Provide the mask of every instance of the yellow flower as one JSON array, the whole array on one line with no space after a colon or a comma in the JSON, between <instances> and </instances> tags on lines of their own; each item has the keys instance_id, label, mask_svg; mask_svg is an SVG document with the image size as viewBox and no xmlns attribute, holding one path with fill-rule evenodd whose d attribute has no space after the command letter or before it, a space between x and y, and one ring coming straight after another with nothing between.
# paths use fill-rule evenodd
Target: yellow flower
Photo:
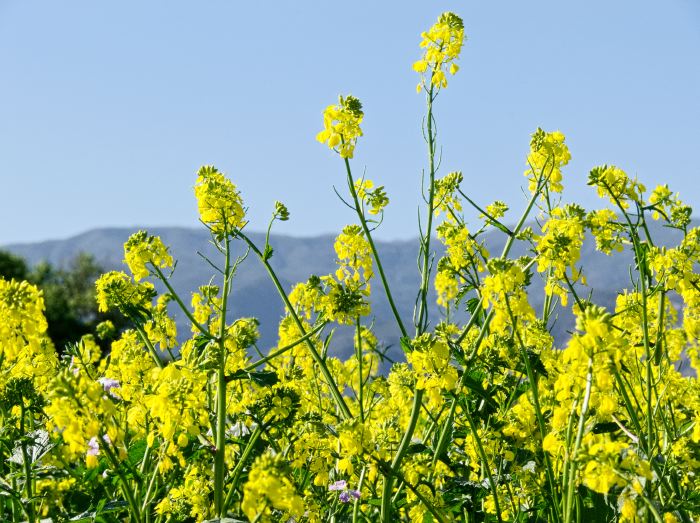
<instances>
[{"instance_id":1,"label":"yellow flower","mask_svg":"<svg viewBox=\"0 0 700 523\"><path fill-rule=\"evenodd\" d=\"M323 117L324 129L317 134L316 139L322 143L327 143L328 147L339 153L341 157L349 159L353 158L354 151L358 136L362 136L360 125L363 119L362 105L358 99L348 94L347 98L340 95L338 105L330 105L324 110Z\"/></svg>"},{"instance_id":2,"label":"yellow flower","mask_svg":"<svg viewBox=\"0 0 700 523\"><path fill-rule=\"evenodd\" d=\"M593 168L589 174L589 185L596 186L599 197L608 197L610 202L627 210L630 200L642 204L642 193L646 190L644 185L639 182L635 179L630 179L623 170L615 166L610 166L604 165Z\"/></svg>"},{"instance_id":3,"label":"yellow flower","mask_svg":"<svg viewBox=\"0 0 700 523\"><path fill-rule=\"evenodd\" d=\"M374 183L368 179L363 179L355 181L355 188L358 197L362 203L370 207L369 213L375 215L379 214L389 202L389 200L383 186L374 187Z\"/></svg>"},{"instance_id":4,"label":"yellow flower","mask_svg":"<svg viewBox=\"0 0 700 523\"><path fill-rule=\"evenodd\" d=\"M159 268L173 267L173 260L167 249L159 237L150 235L145 231L141 230L136 233L132 234L124 245L125 261L134 276L135 281L139 281L150 274L147 267L149 263Z\"/></svg>"},{"instance_id":5,"label":"yellow flower","mask_svg":"<svg viewBox=\"0 0 700 523\"><path fill-rule=\"evenodd\" d=\"M437 89L447 87L447 81L446 72L453 76L460 69L454 62L459 56L465 38L463 22L461 18L452 12L445 12L439 16L438 20L428 31L421 34L422 40L419 46L425 50L423 56L413 64L413 70L422 75L429 74L428 84ZM425 76L417 86L417 93L427 84Z\"/></svg>"},{"instance_id":6,"label":"yellow flower","mask_svg":"<svg viewBox=\"0 0 700 523\"><path fill-rule=\"evenodd\" d=\"M366 238L360 226L356 225L350 225L343 228L342 232L336 239L334 246L338 259L337 263L339 267L336 272L336 279L349 285L356 285L362 281L368 282L373 275L372 262L372 253L370 245Z\"/></svg>"},{"instance_id":7,"label":"yellow flower","mask_svg":"<svg viewBox=\"0 0 700 523\"><path fill-rule=\"evenodd\" d=\"M532 193L544 182L551 192L563 192L561 168L569 163L571 156L569 150L565 143L565 136L559 131L548 133L539 128L532 136L527 162L529 167L525 172L525 176L529 178L529 189Z\"/></svg>"},{"instance_id":8,"label":"yellow flower","mask_svg":"<svg viewBox=\"0 0 700 523\"><path fill-rule=\"evenodd\" d=\"M244 493L242 509L246 516L252 521L271 521L271 509L276 509L288 516L280 519L285 521L290 518L299 519L305 510L303 500L297 493L293 484L285 473L281 456L273 456L265 454L255 460L248 476L248 480L243 489Z\"/></svg>"},{"instance_id":9,"label":"yellow flower","mask_svg":"<svg viewBox=\"0 0 700 523\"><path fill-rule=\"evenodd\" d=\"M44 315L44 300L42 292L35 286L24 281L20 282L14 280L8 281L0 277L0 397L8 381L27 380L37 392L45 392L56 372L57 356L53 346L46 333L48 325Z\"/></svg>"},{"instance_id":10,"label":"yellow flower","mask_svg":"<svg viewBox=\"0 0 700 523\"><path fill-rule=\"evenodd\" d=\"M236 229L243 227L245 215L242 199L239 192L234 184L213 166L204 166L199 169L194 189L201 221L208 227L213 234L219 237L229 235Z\"/></svg>"},{"instance_id":11,"label":"yellow flower","mask_svg":"<svg viewBox=\"0 0 700 523\"><path fill-rule=\"evenodd\" d=\"M133 311L142 311L151 307L151 302L155 294L154 286L149 282L135 284L129 276L123 272L112 271L102 275L95 283L96 289L96 297L99 312L106 312L111 308L116 308L125 313Z\"/></svg>"}]
</instances>

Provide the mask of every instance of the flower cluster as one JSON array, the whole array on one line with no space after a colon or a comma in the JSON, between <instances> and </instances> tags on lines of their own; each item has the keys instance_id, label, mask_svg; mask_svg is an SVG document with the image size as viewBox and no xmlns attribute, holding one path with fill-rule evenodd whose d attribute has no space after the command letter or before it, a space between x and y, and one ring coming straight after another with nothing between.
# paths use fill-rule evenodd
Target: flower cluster
<instances>
[{"instance_id":1,"label":"flower cluster","mask_svg":"<svg viewBox=\"0 0 700 523\"><path fill-rule=\"evenodd\" d=\"M201 221L209 228L214 235L221 237L232 234L235 230L241 228L245 223L245 213L241 196L235 185L213 166L204 166L199 169L194 189Z\"/></svg>"},{"instance_id":2,"label":"flower cluster","mask_svg":"<svg viewBox=\"0 0 700 523\"><path fill-rule=\"evenodd\" d=\"M149 275L148 264L158 268L163 268L172 267L173 260L167 249L159 237L150 235L145 231L142 230L130 236L126 243L124 244L125 262L132 273L135 281L139 281Z\"/></svg>"},{"instance_id":3,"label":"flower cluster","mask_svg":"<svg viewBox=\"0 0 700 523\"><path fill-rule=\"evenodd\" d=\"M446 73L453 75L460 69L455 62L458 58L462 48L465 37L463 21L459 16L450 12L445 12L439 16L437 21L428 31L421 34L422 40L419 46L425 50L423 56L413 64L413 68L416 72L429 75L427 84L432 87L441 88L447 87L447 78ZM417 92L426 87L425 77L417 87Z\"/></svg>"},{"instance_id":4,"label":"flower cluster","mask_svg":"<svg viewBox=\"0 0 700 523\"><path fill-rule=\"evenodd\" d=\"M316 139L322 143L327 143L329 148L339 153L342 158L349 159L353 158L355 146L358 138L362 135L361 124L364 116L362 105L358 99L349 95L345 97L340 96L338 105L330 105L324 110L323 117L324 129L317 134Z\"/></svg>"},{"instance_id":5,"label":"flower cluster","mask_svg":"<svg viewBox=\"0 0 700 523\"><path fill-rule=\"evenodd\" d=\"M253 465L244 488L244 496L242 506L244 512L250 521L270 521L270 516L273 510L281 511L287 517L300 518L304 511L304 504L302 499L295 490L293 482L288 478L284 471L284 465L281 458L267 454L259 457Z\"/></svg>"},{"instance_id":6,"label":"flower cluster","mask_svg":"<svg viewBox=\"0 0 700 523\"><path fill-rule=\"evenodd\" d=\"M550 218L542 227L543 235L536 237L536 246L538 265L538 272L547 272L545 291L548 296L554 294L558 295L563 306L568 305L568 293L567 284L579 280L579 275L575 265L579 260L584 238L584 219L585 211L577 205L567 205L566 207L553 209ZM566 273L570 268L570 276Z\"/></svg>"},{"instance_id":7,"label":"flower cluster","mask_svg":"<svg viewBox=\"0 0 700 523\"><path fill-rule=\"evenodd\" d=\"M588 184L596 187L600 197L608 197L611 203L623 209L628 209L631 202L641 203L643 194L646 190L644 185L639 182L635 179L630 179L623 170L615 166L603 165L592 169L589 174Z\"/></svg>"},{"instance_id":8,"label":"flower cluster","mask_svg":"<svg viewBox=\"0 0 700 523\"><path fill-rule=\"evenodd\" d=\"M99 312L106 312L114 307L127 315L142 313L152 306L152 300L156 295L154 287L150 282L136 283L124 272L112 271L102 275L95 283L98 308Z\"/></svg>"},{"instance_id":9,"label":"flower cluster","mask_svg":"<svg viewBox=\"0 0 700 523\"><path fill-rule=\"evenodd\" d=\"M531 137L530 151L527 157L528 169L524 172L529 181L529 189L533 194L543 184L550 192L562 193L562 167L568 164L571 158L569 150L565 143L565 136L559 131L548 133L539 128Z\"/></svg>"},{"instance_id":10,"label":"flower cluster","mask_svg":"<svg viewBox=\"0 0 700 523\"><path fill-rule=\"evenodd\" d=\"M389 199L387 196L383 186L379 186L375 187L373 182L368 179L363 179L355 182L354 187L360 201L365 205L369 207L369 213L373 215L380 214L389 203Z\"/></svg>"},{"instance_id":11,"label":"flower cluster","mask_svg":"<svg viewBox=\"0 0 700 523\"><path fill-rule=\"evenodd\" d=\"M44 301L42 293L34 286L24 281L20 282L13 280L8 281L0 278L0 350L0 391L9 381L21 379L30 379L36 391L45 392L55 372L57 360L53 346L46 334L48 325L44 316Z\"/></svg>"},{"instance_id":12,"label":"flower cluster","mask_svg":"<svg viewBox=\"0 0 700 523\"><path fill-rule=\"evenodd\" d=\"M683 229L689 225L692 212L692 207L686 205L679 199L678 194L674 195L670 190L666 184L662 185L658 185L652 192L649 197L649 203L654 210L652 213L652 219L657 220L663 215L674 227Z\"/></svg>"}]
</instances>

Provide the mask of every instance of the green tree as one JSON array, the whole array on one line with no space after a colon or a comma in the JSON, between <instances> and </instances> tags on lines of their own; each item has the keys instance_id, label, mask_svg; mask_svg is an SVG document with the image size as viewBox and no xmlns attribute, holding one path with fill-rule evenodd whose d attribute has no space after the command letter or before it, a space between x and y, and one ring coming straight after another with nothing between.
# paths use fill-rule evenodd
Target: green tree
<instances>
[{"instance_id":1,"label":"green tree","mask_svg":"<svg viewBox=\"0 0 700 523\"><path fill-rule=\"evenodd\" d=\"M24 259L6 251L0 251L0 277L9 280L13 279L18 280L26 280L29 272L28 267Z\"/></svg>"}]
</instances>

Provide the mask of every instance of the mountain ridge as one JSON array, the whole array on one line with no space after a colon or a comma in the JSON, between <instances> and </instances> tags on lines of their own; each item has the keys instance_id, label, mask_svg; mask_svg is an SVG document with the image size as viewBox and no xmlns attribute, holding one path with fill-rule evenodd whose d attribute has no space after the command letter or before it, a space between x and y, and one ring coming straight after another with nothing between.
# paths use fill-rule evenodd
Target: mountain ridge
<instances>
[{"instance_id":1,"label":"mountain ridge","mask_svg":"<svg viewBox=\"0 0 700 523\"><path fill-rule=\"evenodd\" d=\"M1 248L23 257L31 266L45 259L55 266L65 266L80 252L90 253L107 270L126 270L123 260L123 244L138 227L110 227L93 229L64 239L6 245ZM240 266L234 279L230 322L234 317L253 316L260 320L261 339L259 345L263 352L276 344L278 323L284 312L282 302L259 261L250 255ZM219 254L210 243L208 230L202 228L157 226L148 228L149 233L160 236L178 263L170 281L185 303L189 303L191 292L208 283L215 272L197 253L215 260ZM295 283L304 282L313 274L324 275L335 271L334 235L328 234L306 237L271 234L270 241L275 253L270 261L287 292ZM414 240L375 241L403 323L410 324L419 280L417 264L418 242ZM609 257L597 252L591 238L587 237L582 249L580 263L584 268L590 287L583 290L584 296L590 288L594 290L593 301L609 308L614 307L616 296L621 289L629 286L628 268L633 260L629 251ZM372 299L372 315L366 322L373 321L376 338L391 346L389 356L395 359L401 355L397 330L379 278L374 278ZM561 345L573 329L573 317L569 309L563 309L552 329L557 344ZM342 326L333 337L339 354L346 355L352 352L352 329ZM659 244L668 245L678 241L681 233L660 227L653 223L653 235L662 239ZM486 246L492 254L500 252L504 244L504 235L496 231L485 235ZM542 306L542 282L535 274L530 301L537 312ZM431 284L430 315L434 325L441 317L441 312L435 304L435 294ZM177 320L181 336L186 335L184 314L172 308L173 314ZM522 244L517 241L511 254L514 258L528 253ZM249 232L251 239L260 246L264 245L264 232ZM435 240L436 260L443 254L442 245ZM244 254L241 245L236 255Z\"/></svg>"}]
</instances>

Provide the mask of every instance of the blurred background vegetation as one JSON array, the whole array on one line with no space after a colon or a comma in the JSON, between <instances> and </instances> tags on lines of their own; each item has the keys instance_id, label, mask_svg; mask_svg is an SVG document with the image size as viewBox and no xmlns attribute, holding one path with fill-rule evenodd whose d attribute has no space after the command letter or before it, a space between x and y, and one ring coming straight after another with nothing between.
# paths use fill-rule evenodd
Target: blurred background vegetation
<instances>
[{"instance_id":1,"label":"blurred background vegetation","mask_svg":"<svg viewBox=\"0 0 700 523\"><path fill-rule=\"evenodd\" d=\"M109 320L115 325L115 334L124 329L129 322L118 312L101 313L97 310L94 281L105 271L103 267L97 263L91 254L79 253L64 267L57 267L44 260L32 267L21 257L6 251L0 250L0 277L7 279L26 280L40 288L44 295L49 335L60 355L64 352L66 344L78 341L84 334L93 334L105 352L110 339L100 339L96 334L96 328L99 323Z\"/></svg>"}]
</instances>

